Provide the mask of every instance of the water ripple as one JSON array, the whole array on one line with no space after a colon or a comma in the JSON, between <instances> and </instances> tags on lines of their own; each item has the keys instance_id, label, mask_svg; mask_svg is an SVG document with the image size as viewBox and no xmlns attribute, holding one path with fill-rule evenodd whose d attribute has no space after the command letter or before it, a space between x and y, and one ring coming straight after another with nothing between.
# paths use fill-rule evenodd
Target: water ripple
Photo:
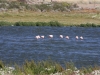
<instances>
[{"instance_id":1,"label":"water ripple","mask_svg":"<svg viewBox=\"0 0 100 75\"><path fill-rule=\"evenodd\" d=\"M9 27L1 27L0 30L0 59L6 62L10 62L8 61L22 63L27 59L28 60L32 60L32 59L36 61L43 60L50 58L59 62L62 63L65 61L71 61L75 62L77 66L90 65L91 65L95 64L100 65L100 32L100 28L91 28L73 27L20 27L22 26L16 27L13 26L13 27L7 26ZM37 35L43 35L46 37L43 39L36 39L35 36ZM78 39L77 41L75 37L76 36L82 36L85 38L82 40ZM54 35L54 37L53 38L49 38L48 35ZM59 35L63 35L64 37L65 38L60 38ZM69 39L66 39L65 36L69 36Z\"/></svg>"}]
</instances>

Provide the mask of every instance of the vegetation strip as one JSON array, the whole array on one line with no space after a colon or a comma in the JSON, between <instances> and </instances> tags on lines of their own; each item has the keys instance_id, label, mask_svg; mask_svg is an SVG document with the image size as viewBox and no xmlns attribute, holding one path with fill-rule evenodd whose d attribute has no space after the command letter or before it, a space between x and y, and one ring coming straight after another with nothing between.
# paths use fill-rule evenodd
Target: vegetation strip
<instances>
[{"instance_id":1,"label":"vegetation strip","mask_svg":"<svg viewBox=\"0 0 100 75\"><path fill-rule=\"evenodd\" d=\"M82 27L100 27L100 25L92 24L94 23L89 23L77 25L68 25L62 24L56 21L44 22L16 22L14 23L2 21L0 22L0 26L50 26L59 27L64 26L68 26L73 27L71 26Z\"/></svg>"},{"instance_id":2,"label":"vegetation strip","mask_svg":"<svg viewBox=\"0 0 100 75\"><path fill-rule=\"evenodd\" d=\"M69 62L65 63L65 68L64 68L58 63L51 60L47 60L38 62L36 62L33 60L29 61L25 61L25 63L21 66L20 66L16 64L15 63L14 67L5 66L5 65L1 60L0 63L0 75L100 75L100 67L98 66L97 66L91 67L93 66L83 67L79 68L79 69L74 66L73 62Z\"/></svg>"}]
</instances>

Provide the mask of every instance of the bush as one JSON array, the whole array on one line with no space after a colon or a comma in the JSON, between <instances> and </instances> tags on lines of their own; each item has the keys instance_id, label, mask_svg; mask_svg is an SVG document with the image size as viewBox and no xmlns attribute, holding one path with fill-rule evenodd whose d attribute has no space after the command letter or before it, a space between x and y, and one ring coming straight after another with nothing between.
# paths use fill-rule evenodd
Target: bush
<instances>
[{"instance_id":1,"label":"bush","mask_svg":"<svg viewBox=\"0 0 100 75\"><path fill-rule=\"evenodd\" d=\"M13 23L2 21L0 21L0 26L8 26L13 25Z\"/></svg>"},{"instance_id":2,"label":"bush","mask_svg":"<svg viewBox=\"0 0 100 75\"><path fill-rule=\"evenodd\" d=\"M100 69L100 67L96 65L97 66L91 66L83 67L79 69L75 67L73 62L68 62L66 63L65 61L65 68L62 67L61 64L58 63L49 59L49 60L35 62L34 60L28 61L26 61L22 64L24 65L17 65L15 62L15 65L13 65L14 67L12 69L4 65L4 64L1 60L0 63L0 74L3 73L1 74L6 75L6 72L8 74L9 72L9 75L47 75L54 74L58 75L58 74L62 75L73 75L77 73L77 74L82 75L80 74L88 75L89 74L90 75L93 71L97 70L98 72ZM11 65L8 66L12 66L12 63ZM55 73L59 73L57 74Z\"/></svg>"},{"instance_id":3,"label":"bush","mask_svg":"<svg viewBox=\"0 0 100 75\"><path fill-rule=\"evenodd\" d=\"M58 27L63 25L56 21L52 21L48 23L50 24L48 25L53 26L58 26Z\"/></svg>"},{"instance_id":4,"label":"bush","mask_svg":"<svg viewBox=\"0 0 100 75\"><path fill-rule=\"evenodd\" d=\"M72 26L79 27L100 27L100 25L92 24L94 23L90 24L91 23L77 25L73 24L75 25L66 25L62 24L57 21L43 22L17 22L13 23L2 21L0 21L0 26L13 26L11 25L16 26L51 26L58 27L65 26L69 27L67 26L74 27Z\"/></svg>"},{"instance_id":5,"label":"bush","mask_svg":"<svg viewBox=\"0 0 100 75\"><path fill-rule=\"evenodd\" d=\"M1 5L0 3L0 8L7 8L7 5L3 3Z\"/></svg>"},{"instance_id":6,"label":"bush","mask_svg":"<svg viewBox=\"0 0 100 75\"><path fill-rule=\"evenodd\" d=\"M4 64L0 59L0 68L4 68Z\"/></svg>"},{"instance_id":7,"label":"bush","mask_svg":"<svg viewBox=\"0 0 100 75\"><path fill-rule=\"evenodd\" d=\"M0 3L4 3L8 1L5 0L0 0Z\"/></svg>"},{"instance_id":8,"label":"bush","mask_svg":"<svg viewBox=\"0 0 100 75\"><path fill-rule=\"evenodd\" d=\"M91 23L93 24L88 23L86 24L81 24L78 26L83 27L95 27L100 26L95 24Z\"/></svg>"},{"instance_id":9,"label":"bush","mask_svg":"<svg viewBox=\"0 0 100 75\"><path fill-rule=\"evenodd\" d=\"M32 60L33 61L26 61L23 65L23 72L26 74L32 73L33 74L43 74L41 75L47 74L56 73L58 71L54 69L57 69L53 66L56 64L52 61L48 60L49 61L45 61L37 62L37 63ZM59 63L59 65L60 65L60 64Z\"/></svg>"},{"instance_id":10,"label":"bush","mask_svg":"<svg viewBox=\"0 0 100 75\"><path fill-rule=\"evenodd\" d=\"M58 26L58 27L62 25L63 24L58 23L60 22L54 21L50 21L52 22L17 22L16 21L15 26Z\"/></svg>"},{"instance_id":11,"label":"bush","mask_svg":"<svg viewBox=\"0 0 100 75\"><path fill-rule=\"evenodd\" d=\"M67 10L65 9L69 9L71 6L71 4L63 2L57 3L59 2L53 2L53 4L52 8L55 10L62 11L60 12L65 11Z\"/></svg>"},{"instance_id":12,"label":"bush","mask_svg":"<svg viewBox=\"0 0 100 75\"><path fill-rule=\"evenodd\" d=\"M16 8L18 8L19 10L20 6L20 3L13 1L9 4L9 9Z\"/></svg>"},{"instance_id":13,"label":"bush","mask_svg":"<svg viewBox=\"0 0 100 75\"><path fill-rule=\"evenodd\" d=\"M52 7L47 4L39 4L41 5L37 4L35 5L37 9L39 9L42 13L44 10L49 11L51 9L51 8Z\"/></svg>"},{"instance_id":14,"label":"bush","mask_svg":"<svg viewBox=\"0 0 100 75\"><path fill-rule=\"evenodd\" d=\"M15 26L35 26L37 25L33 22L17 22L16 21Z\"/></svg>"}]
</instances>

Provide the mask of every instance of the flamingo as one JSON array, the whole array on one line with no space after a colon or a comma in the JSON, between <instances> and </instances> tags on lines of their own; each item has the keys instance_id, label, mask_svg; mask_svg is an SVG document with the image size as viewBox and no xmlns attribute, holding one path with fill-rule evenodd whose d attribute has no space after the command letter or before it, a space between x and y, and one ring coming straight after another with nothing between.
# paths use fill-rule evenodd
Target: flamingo
<instances>
[{"instance_id":1,"label":"flamingo","mask_svg":"<svg viewBox=\"0 0 100 75\"><path fill-rule=\"evenodd\" d=\"M60 38L63 38L63 35L60 35Z\"/></svg>"},{"instance_id":2,"label":"flamingo","mask_svg":"<svg viewBox=\"0 0 100 75\"><path fill-rule=\"evenodd\" d=\"M79 39L79 37L77 36L74 38Z\"/></svg>"},{"instance_id":3,"label":"flamingo","mask_svg":"<svg viewBox=\"0 0 100 75\"><path fill-rule=\"evenodd\" d=\"M43 34L41 37L42 38L44 38Z\"/></svg>"},{"instance_id":4,"label":"flamingo","mask_svg":"<svg viewBox=\"0 0 100 75\"><path fill-rule=\"evenodd\" d=\"M39 39L40 39L40 36L38 35L34 38Z\"/></svg>"},{"instance_id":5,"label":"flamingo","mask_svg":"<svg viewBox=\"0 0 100 75\"><path fill-rule=\"evenodd\" d=\"M83 37L81 35L80 39L83 40Z\"/></svg>"},{"instance_id":6,"label":"flamingo","mask_svg":"<svg viewBox=\"0 0 100 75\"><path fill-rule=\"evenodd\" d=\"M50 38L53 38L53 35L49 35Z\"/></svg>"},{"instance_id":7,"label":"flamingo","mask_svg":"<svg viewBox=\"0 0 100 75\"><path fill-rule=\"evenodd\" d=\"M69 36L64 37L67 39L69 39Z\"/></svg>"}]
</instances>

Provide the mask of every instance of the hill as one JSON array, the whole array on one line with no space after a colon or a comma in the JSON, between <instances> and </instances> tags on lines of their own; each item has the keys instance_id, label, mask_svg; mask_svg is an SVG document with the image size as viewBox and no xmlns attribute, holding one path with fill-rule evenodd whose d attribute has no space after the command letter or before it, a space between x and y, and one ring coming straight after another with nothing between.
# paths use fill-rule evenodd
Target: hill
<instances>
[{"instance_id":1,"label":"hill","mask_svg":"<svg viewBox=\"0 0 100 75\"><path fill-rule=\"evenodd\" d=\"M35 3L39 2L37 3L42 2L55 2L53 1L60 2L65 2L78 3L100 3L100 0L5 0L8 1L20 1L30 3Z\"/></svg>"},{"instance_id":2,"label":"hill","mask_svg":"<svg viewBox=\"0 0 100 75\"><path fill-rule=\"evenodd\" d=\"M57 11L64 12L72 12L70 11L84 12L84 8L85 9L87 13L88 10L90 12L92 9L94 13L95 10L100 11L100 6L99 1L97 4L96 2L100 0L90 0L92 1L88 0L0 0L0 12L8 12L6 11L15 12L20 12L20 11L22 12L28 10L32 11L45 12L53 12L51 11L55 12L59 12Z\"/></svg>"}]
</instances>

